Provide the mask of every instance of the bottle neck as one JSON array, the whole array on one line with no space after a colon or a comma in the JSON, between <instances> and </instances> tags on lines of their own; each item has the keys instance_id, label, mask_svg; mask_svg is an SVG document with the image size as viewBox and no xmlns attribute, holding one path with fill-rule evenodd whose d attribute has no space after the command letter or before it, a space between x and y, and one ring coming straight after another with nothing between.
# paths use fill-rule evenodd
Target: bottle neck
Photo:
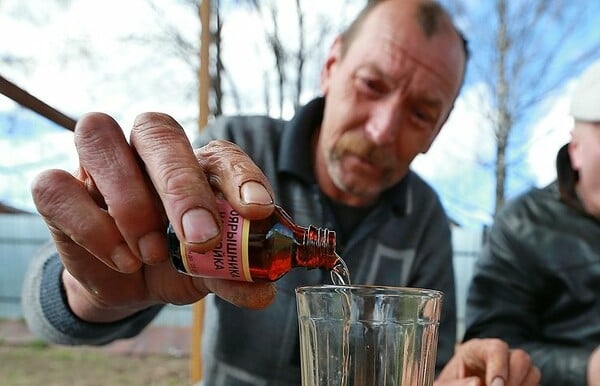
<instances>
[{"instance_id":1,"label":"bottle neck","mask_svg":"<svg viewBox=\"0 0 600 386\"><path fill-rule=\"evenodd\" d=\"M335 252L336 244L336 235L334 231L324 228L319 228L311 225L306 228L302 242L302 247L298 249L298 253L296 261L299 266L316 268L317 267L329 269L333 268L337 261L337 256Z\"/></svg>"}]
</instances>

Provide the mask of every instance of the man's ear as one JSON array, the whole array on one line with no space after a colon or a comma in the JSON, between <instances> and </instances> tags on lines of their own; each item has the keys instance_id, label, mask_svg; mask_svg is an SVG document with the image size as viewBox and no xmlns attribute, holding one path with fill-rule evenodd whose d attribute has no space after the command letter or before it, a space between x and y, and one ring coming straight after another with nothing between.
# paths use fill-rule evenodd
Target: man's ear
<instances>
[{"instance_id":1,"label":"man's ear","mask_svg":"<svg viewBox=\"0 0 600 386\"><path fill-rule=\"evenodd\" d=\"M325 61L321 71L320 84L320 88L323 95L326 95L329 87L329 82L334 67L341 59L341 55L342 37L338 36L334 41L331 46L328 53Z\"/></svg>"},{"instance_id":2,"label":"man's ear","mask_svg":"<svg viewBox=\"0 0 600 386\"><path fill-rule=\"evenodd\" d=\"M448 117L449 119L450 114L454 107L454 104L451 109L442 117L441 121L435 131L431 136L428 142L421 151L421 153L425 154L429 150L435 139L436 139L444 125L446 124Z\"/></svg>"},{"instance_id":3,"label":"man's ear","mask_svg":"<svg viewBox=\"0 0 600 386\"><path fill-rule=\"evenodd\" d=\"M435 139L438 135L441 130L442 125L433 133L432 134L428 142L429 143L426 143L421 151L421 153L425 154L429 150Z\"/></svg>"},{"instance_id":4,"label":"man's ear","mask_svg":"<svg viewBox=\"0 0 600 386\"><path fill-rule=\"evenodd\" d=\"M581 163L579 147L579 140L580 142L579 133L576 127L571 132L571 139L568 145L568 151L571 163L571 167L575 170L579 170L581 166Z\"/></svg>"}]
</instances>

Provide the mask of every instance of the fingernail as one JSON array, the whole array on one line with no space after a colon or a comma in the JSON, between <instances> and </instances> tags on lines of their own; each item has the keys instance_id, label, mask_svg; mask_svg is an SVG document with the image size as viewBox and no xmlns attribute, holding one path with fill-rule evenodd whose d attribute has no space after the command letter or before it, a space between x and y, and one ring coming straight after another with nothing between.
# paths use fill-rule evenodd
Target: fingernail
<instances>
[{"instance_id":1,"label":"fingernail","mask_svg":"<svg viewBox=\"0 0 600 386\"><path fill-rule=\"evenodd\" d=\"M189 210L183 215L182 220L185 241L191 243L202 243L217 236L219 229L212 214L208 211L202 208L194 208Z\"/></svg>"},{"instance_id":2,"label":"fingernail","mask_svg":"<svg viewBox=\"0 0 600 386\"><path fill-rule=\"evenodd\" d=\"M272 197L270 195L263 185L255 181L249 181L240 186L240 194L242 202L246 204L253 204L268 205L273 203Z\"/></svg>"},{"instance_id":3,"label":"fingernail","mask_svg":"<svg viewBox=\"0 0 600 386\"><path fill-rule=\"evenodd\" d=\"M504 386L505 382L504 382L503 378L499 377L493 378L491 386Z\"/></svg>"},{"instance_id":4,"label":"fingernail","mask_svg":"<svg viewBox=\"0 0 600 386\"><path fill-rule=\"evenodd\" d=\"M166 245L167 244L165 235L162 233L157 231L153 231L141 237L138 242L138 247L140 251L141 257L144 262L148 264L153 264L157 263L161 261L167 256L167 252Z\"/></svg>"},{"instance_id":5,"label":"fingernail","mask_svg":"<svg viewBox=\"0 0 600 386\"><path fill-rule=\"evenodd\" d=\"M132 254L127 245L124 243L116 247L111 255L111 259L114 264L119 271L123 273L131 273L136 271L141 265L141 261Z\"/></svg>"}]
</instances>

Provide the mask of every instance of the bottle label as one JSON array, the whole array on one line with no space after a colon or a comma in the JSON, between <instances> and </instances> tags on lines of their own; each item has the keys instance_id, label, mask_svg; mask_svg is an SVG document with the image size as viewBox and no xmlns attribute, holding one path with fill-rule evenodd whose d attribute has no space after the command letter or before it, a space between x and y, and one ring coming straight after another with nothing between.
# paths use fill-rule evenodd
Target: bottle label
<instances>
[{"instance_id":1,"label":"bottle label","mask_svg":"<svg viewBox=\"0 0 600 386\"><path fill-rule=\"evenodd\" d=\"M194 252L185 250L185 247L181 243L181 254L185 268L189 274L197 276L253 282L249 268L248 241L250 221L239 215L230 205L227 201L221 199L217 199L217 205L222 223L222 237L221 241L213 250L203 253Z\"/></svg>"}]
</instances>

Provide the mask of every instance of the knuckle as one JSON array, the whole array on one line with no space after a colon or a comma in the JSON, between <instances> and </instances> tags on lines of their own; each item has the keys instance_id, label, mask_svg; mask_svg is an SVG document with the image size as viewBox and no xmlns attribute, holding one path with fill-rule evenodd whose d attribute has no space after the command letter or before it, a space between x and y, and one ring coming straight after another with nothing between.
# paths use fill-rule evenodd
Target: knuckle
<instances>
[{"instance_id":1,"label":"knuckle","mask_svg":"<svg viewBox=\"0 0 600 386\"><path fill-rule=\"evenodd\" d=\"M229 171L233 177L245 177L250 175L254 178L263 174L260 170L247 154L237 145L231 142L220 140L213 140L206 145L194 151L196 155L199 163L206 172L210 174L214 174L218 171Z\"/></svg>"},{"instance_id":2,"label":"knuckle","mask_svg":"<svg viewBox=\"0 0 600 386\"><path fill-rule=\"evenodd\" d=\"M507 343L500 339L494 338L492 338L488 340L487 345L489 351L492 352L498 352L503 351L507 352L509 351L509 347Z\"/></svg>"},{"instance_id":3,"label":"knuckle","mask_svg":"<svg viewBox=\"0 0 600 386\"><path fill-rule=\"evenodd\" d=\"M57 224L57 227L65 234L68 239L73 241L76 245L84 246L89 245L89 240L93 240L96 238L104 236L104 233L97 228L97 223L93 221L87 221L86 217L75 216L68 224ZM103 257L108 261L109 256Z\"/></svg>"},{"instance_id":4,"label":"knuckle","mask_svg":"<svg viewBox=\"0 0 600 386\"><path fill-rule=\"evenodd\" d=\"M166 161L158 172L158 177L162 182L162 193L169 195L183 196L195 192L199 183L199 178L200 172L196 167L190 166L182 166L181 163L173 161Z\"/></svg>"},{"instance_id":5,"label":"knuckle","mask_svg":"<svg viewBox=\"0 0 600 386\"><path fill-rule=\"evenodd\" d=\"M119 126L113 118L106 114L102 113L88 113L79 120L74 131L74 139L77 147L96 147L106 140L107 136L107 128L114 128Z\"/></svg>"},{"instance_id":6,"label":"knuckle","mask_svg":"<svg viewBox=\"0 0 600 386\"><path fill-rule=\"evenodd\" d=\"M134 127L140 127L142 128L147 125L154 126L157 122L164 123L173 124L177 124L174 118L168 114L159 112L145 112L137 115L134 122Z\"/></svg>"},{"instance_id":7,"label":"knuckle","mask_svg":"<svg viewBox=\"0 0 600 386\"><path fill-rule=\"evenodd\" d=\"M219 160L223 158L228 158L233 156L240 157L247 157L243 151L237 144L224 140L220 140L212 140L205 145L197 149L196 150L196 154L199 158Z\"/></svg>"},{"instance_id":8,"label":"knuckle","mask_svg":"<svg viewBox=\"0 0 600 386\"><path fill-rule=\"evenodd\" d=\"M114 171L120 171L128 169L124 165L126 153L123 152L127 144L123 132L117 122L111 117L102 113L93 113L80 120L75 130L74 139L81 165L93 172L95 171L107 169L107 165L111 165Z\"/></svg>"},{"instance_id":9,"label":"knuckle","mask_svg":"<svg viewBox=\"0 0 600 386\"><path fill-rule=\"evenodd\" d=\"M524 350L520 349L514 349L511 354L516 362L525 364L529 365L531 362L531 358L529 354Z\"/></svg>"},{"instance_id":10,"label":"knuckle","mask_svg":"<svg viewBox=\"0 0 600 386\"><path fill-rule=\"evenodd\" d=\"M66 176L66 172L58 170L48 170L39 174L32 183L31 187L31 191L34 202L39 212L44 216L49 215L59 208L64 204L64 196L60 188L60 187Z\"/></svg>"},{"instance_id":11,"label":"knuckle","mask_svg":"<svg viewBox=\"0 0 600 386\"><path fill-rule=\"evenodd\" d=\"M174 118L167 114L155 112L147 112L138 115L135 119L131 132L132 139L139 136L149 137L153 139L160 140L165 133L174 132L180 134L184 131Z\"/></svg>"},{"instance_id":12,"label":"knuckle","mask_svg":"<svg viewBox=\"0 0 600 386\"><path fill-rule=\"evenodd\" d=\"M142 193L136 194L136 191L127 191L127 194L113 195L104 198L107 210L111 217L115 218L115 220L126 218L144 218L146 211L146 207L147 203L142 199Z\"/></svg>"},{"instance_id":13,"label":"knuckle","mask_svg":"<svg viewBox=\"0 0 600 386\"><path fill-rule=\"evenodd\" d=\"M130 139L131 143L143 160L159 160L161 162L175 158L189 148L191 152L191 146L183 129L173 118L166 114L158 113L145 113L137 116L130 134Z\"/></svg>"},{"instance_id":14,"label":"knuckle","mask_svg":"<svg viewBox=\"0 0 600 386\"><path fill-rule=\"evenodd\" d=\"M78 121L76 127L74 131L76 137L84 137L89 134L93 134L98 129L96 128L111 125L116 125L116 121L112 117L107 114L99 112L91 112L83 115Z\"/></svg>"}]
</instances>

